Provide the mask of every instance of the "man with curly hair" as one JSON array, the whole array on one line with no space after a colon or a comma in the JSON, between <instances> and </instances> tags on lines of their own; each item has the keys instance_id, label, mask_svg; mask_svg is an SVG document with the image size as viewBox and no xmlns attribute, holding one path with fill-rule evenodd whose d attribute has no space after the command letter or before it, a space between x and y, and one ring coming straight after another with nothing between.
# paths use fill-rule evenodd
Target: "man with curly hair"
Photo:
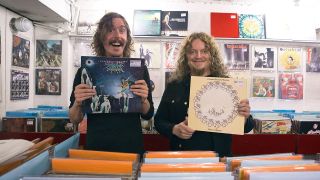
<instances>
[{"instance_id":1,"label":"man with curly hair","mask_svg":"<svg viewBox=\"0 0 320 180\"><path fill-rule=\"evenodd\" d=\"M144 119L149 119L153 116L154 110L151 92L150 80L148 70L146 66L144 66L144 78L136 81L131 85L129 90L136 95L141 97L141 113L87 113L87 135L85 149L94 150L124 152L138 153L142 154L144 152L143 145L142 129L140 120L140 116ZM124 17L118 13L110 12L103 16L98 23L98 27L93 37L92 48L97 56L116 57L130 57L133 50L133 42L128 24ZM96 90L85 83L81 83L81 68L79 68L74 80L72 93L70 98L69 115L71 122L76 123L76 124L81 122L84 116L82 111L82 107L84 100L91 98L97 94Z\"/></svg>"},{"instance_id":2,"label":"man with curly hair","mask_svg":"<svg viewBox=\"0 0 320 180\"><path fill-rule=\"evenodd\" d=\"M191 76L221 77L225 78L228 77L228 73L225 68L217 45L212 37L205 33L199 32L201 33L193 33L187 37L181 47L179 56L177 63L176 71L172 75L163 95L155 117L155 126L158 132L168 137L170 141L171 150L177 151L182 150L211 150L217 152L220 157L231 156L231 146L232 136L228 134L196 131L188 127L187 117L190 89L190 82ZM250 112L250 107L248 99L240 100L238 111L238 113L246 118L245 132L251 131L253 127L253 121Z\"/></svg>"}]
</instances>

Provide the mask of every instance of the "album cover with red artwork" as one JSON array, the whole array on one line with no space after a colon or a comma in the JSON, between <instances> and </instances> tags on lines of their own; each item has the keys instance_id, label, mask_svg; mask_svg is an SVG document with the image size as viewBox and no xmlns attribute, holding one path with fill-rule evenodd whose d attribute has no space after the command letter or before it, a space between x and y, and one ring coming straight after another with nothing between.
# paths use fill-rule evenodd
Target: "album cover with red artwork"
<instances>
[{"instance_id":1,"label":"album cover with red artwork","mask_svg":"<svg viewBox=\"0 0 320 180\"><path fill-rule=\"evenodd\" d=\"M239 37L239 30L238 25L239 25L238 21L238 17L237 13L224 13L212 12L211 15L211 35L215 37L237 38Z\"/></svg>"}]
</instances>

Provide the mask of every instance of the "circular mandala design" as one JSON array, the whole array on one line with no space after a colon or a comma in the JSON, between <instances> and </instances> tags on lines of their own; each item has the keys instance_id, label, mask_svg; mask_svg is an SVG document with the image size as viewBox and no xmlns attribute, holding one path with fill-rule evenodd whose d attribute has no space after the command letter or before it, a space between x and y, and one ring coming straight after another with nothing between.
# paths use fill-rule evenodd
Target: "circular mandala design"
<instances>
[{"instance_id":1,"label":"circular mandala design","mask_svg":"<svg viewBox=\"0 0 320 180\"><path fill-rule=\"evenodd\" d=\"M200 90L196 94L193 100L196 117L205 125L210 128L214 128L225 127L232 122L234 118L238 115L238 108L239 98L237 95L237 91L233 89L231 85L226 84L225 82L214 81L206 84L202 86Z\"/></svg>"}]
</instances>

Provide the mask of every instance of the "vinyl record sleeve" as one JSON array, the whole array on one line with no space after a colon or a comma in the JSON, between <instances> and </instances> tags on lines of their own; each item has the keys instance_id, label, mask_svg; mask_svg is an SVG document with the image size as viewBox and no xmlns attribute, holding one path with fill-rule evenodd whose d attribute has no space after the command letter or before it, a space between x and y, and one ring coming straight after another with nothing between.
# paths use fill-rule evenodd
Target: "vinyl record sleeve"
<instances>
[{"instance_id":1,"label":"vinyl record sleeve","mask_svg":"<svg viewBox=\"0 0 320 180\"><path fill-rule=\"evenodd\" d=\"M211 35L215 37L237 38L239 37L239 32L238 25L239 27L238 17L237 13L224 13L212 12L211 15Z\"/></svg>"},{"instance_id":2,"label":"vinyl record sleeve","mask_svg":"<svg viewBox=\"0 0 320 180\"><path fill-rule=\"evenodd\" d=\"M190 94L188 114L188 126L195 130L211 132L215 132L231 134L244 134L244 117L238 114L238 106L241 100L247 98L247 84L245 80L239 79L226 78L204 77L200 77L192 76L191 81Z\"/></svg>"},{"instance_id":3,"label":"vinyl record sleeve","mask_svg":"<svg viewBox=\"0 0 320 180\"><path fill-rule=\"evenodd\" d=\"M133 31L133 35L138 36L160 36L161 34L161 11L159 10L135 10L134 13Z\"/></svg>"},{"instance_id":4,"label":"vinyl record sleeve","mask_svg":"<svg viewBox=\"0 0 320 180\"><path fill-rule=\"evenodd\" d=\"M144 71L144 60L139 58L113 58L93 56L81 56L81 65L82 69L81 74L81 84L88 84L92 88L96 89L97 94L91 98L83 102L83 112L88 113L118 113L141 112L141 97L134 94L130 91L130 86L137 80L143 79Z\"/></svg>"},{"instance_id":5,"label":"vinyl record sleeve","mask_svg":"<svg viewBox=\"0 0 320 180\"><path fill-rule=\"evenodd\" d=\"M261 39L265 39L266 35L265 34L265 19L264 15L260 15L244 14L240 14L239 17L239 37L242 38L250 38Z\"/></svg>"}]
</instances>

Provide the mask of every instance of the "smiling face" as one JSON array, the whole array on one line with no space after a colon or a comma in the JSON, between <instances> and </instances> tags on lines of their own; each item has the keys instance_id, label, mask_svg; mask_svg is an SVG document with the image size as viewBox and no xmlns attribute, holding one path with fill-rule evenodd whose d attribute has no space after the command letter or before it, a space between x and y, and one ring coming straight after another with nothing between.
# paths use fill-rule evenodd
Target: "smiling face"
<instances>
[{"instance_id":1,"label":"smiling face","mask_svg":"<svg viewBox=\"0 0 320 180\"><path fill-rule=\"evenodd\" d=\"M199 39L196 39L192 41L191 46L187 53L188 64L190 68L191 74L191 75L198 76L206 76L210 75L210 53L204 42Z\"/></svg>"},{"instance_id":2,"label":"smiling face","mask_svg":"<svg viewBox=\"0 0 320 180\"><path fill-rule=\"evenodd\" d=\"M124 49L127 43L127 29L123 20L124 19L118 18L113 18L112 21L112 26L113 26L111 30L107 32L107 33L104 38L104 43L105 55L109 57L123 57Z\"/></svg>"}]
</instances>

